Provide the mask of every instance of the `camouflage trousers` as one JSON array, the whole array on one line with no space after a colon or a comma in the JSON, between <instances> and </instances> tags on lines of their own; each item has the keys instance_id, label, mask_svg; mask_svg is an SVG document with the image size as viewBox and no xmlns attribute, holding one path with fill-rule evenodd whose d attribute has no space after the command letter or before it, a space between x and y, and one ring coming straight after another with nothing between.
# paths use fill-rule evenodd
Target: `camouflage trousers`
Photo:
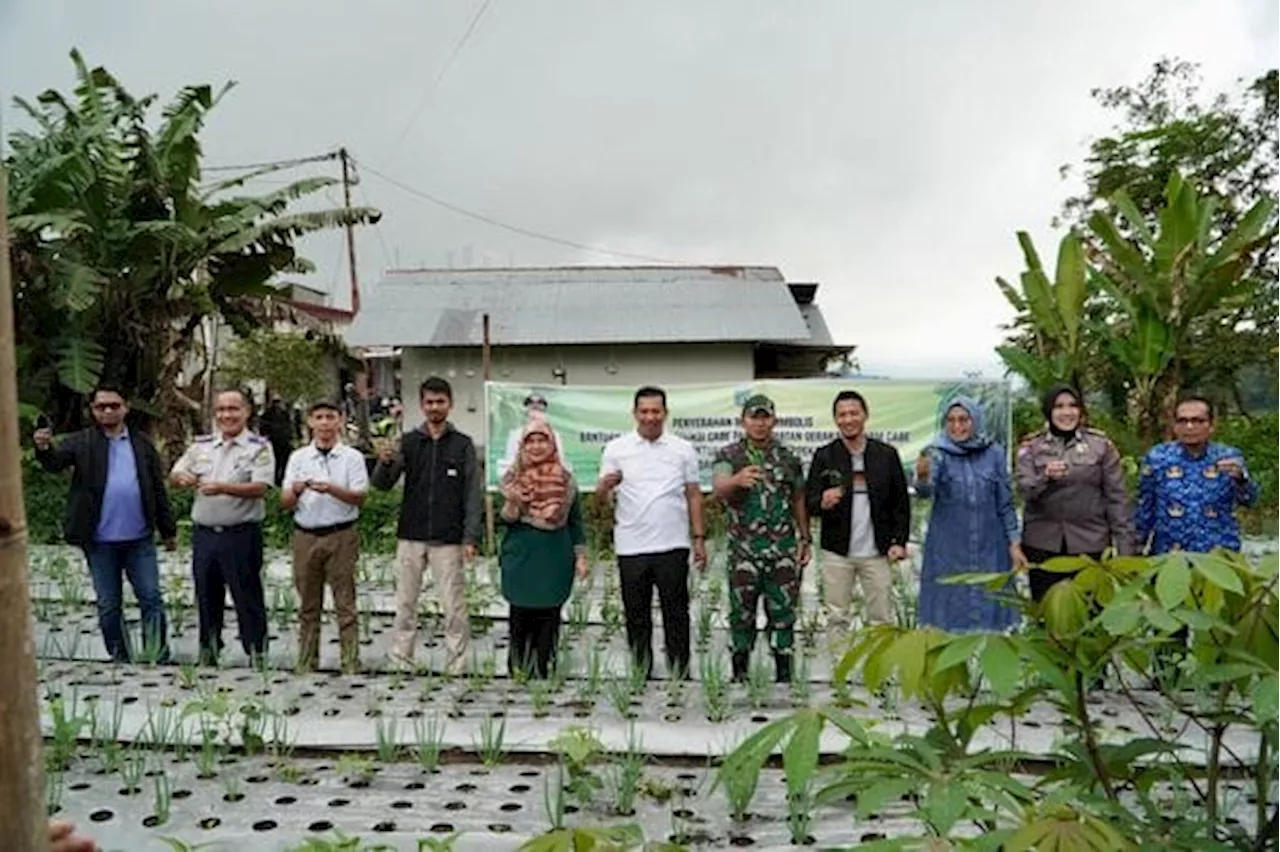
<instances>
[{"instance_id":1,"label":"camouflage trousers","mask_svg":"<svg viewBox=\"0 0 1280 852\"><path fill-rule=\"evenodd\" d=\"M736 653L750 652L755 644L758 602L763 599L771 647L774 653L786 654L791 652L801 583L801 574L794 555L780 556L773 554L731 554L729 561L730 638L732 651Z\"/></svg>"}]
</instances>

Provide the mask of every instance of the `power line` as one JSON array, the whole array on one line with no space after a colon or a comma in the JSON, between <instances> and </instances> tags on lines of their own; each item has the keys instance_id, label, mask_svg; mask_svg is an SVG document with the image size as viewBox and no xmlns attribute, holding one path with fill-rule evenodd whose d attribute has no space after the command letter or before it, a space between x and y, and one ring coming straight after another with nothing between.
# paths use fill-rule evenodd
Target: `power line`
<instances>
[{"instance_id":1,"label":"power line","mask_svg":"<svg viewBox=\"0 0 1280 852\"><path fill-rule=\"evenodd\" d=\"M415 125L430 102L431 98L439 88L449 71L476 30L482 18L494 0L482 0L466 29L454 46L448 57L417 105L401 131L390 147L386 155L389 159Z\"/></svg>"},{"instance_id":2,"label":"power line","mask_svg":"<svg viewBox=\"0 0 1280 852\"><path fill-rule=\"evenodd\" d=\"M636 253L621 251L579 242L503 222L486 215L466 209L424 191L415 188L385 174L366 164L361 164L365 171L411 195L441 207L462 216L527 237L594 253L659 264L681 264L680 261Z\"/></svg>"},{"instance_id":3,"label":"power line","mask_svg":"<svg viewBox=\"0 0 1280 852\"><path fill-rule=\"evenodd\" d=\"M201 170L209 172L252 171L256 170L273 171L312 163L336 160L340 155L338 151L333 151L320 154L297 158L285 159L249 164L201 166Z\"/></svg>"},{"instance_id":4,"label":"power line","mask_svg":"<svg viewBox=\"0 0 1280 852\"><path fill-rule=\"evenodd\" d=\"M379 244L384 258L384 270L394 267L389 250L380 226L380 220L374 223L373 228ZM370 207L374 206L363 184L357 183L357 189L366 206Z\"/></svg>"}]
</instances>

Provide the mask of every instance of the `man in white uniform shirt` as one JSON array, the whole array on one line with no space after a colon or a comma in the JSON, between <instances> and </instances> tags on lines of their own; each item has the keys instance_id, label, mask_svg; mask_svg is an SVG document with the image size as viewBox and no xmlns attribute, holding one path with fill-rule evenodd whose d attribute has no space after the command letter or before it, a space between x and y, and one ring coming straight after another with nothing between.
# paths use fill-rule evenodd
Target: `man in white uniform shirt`
<instances>
[{"instance_id":1,"label":"man in white uniform shirt","mask_svg":"<svg viewBox=\"0 0 1280 852\"><path fill-rule=\"evenodd\" d=\"M638 429L609 442L603 451L596 499L605 500L616 494L614 548L617 553L628 640L635 664L652 676L652 595L656 584L661 607L669 677L685 677L689 671L690 645L688 574L691 548L695 564L705 569L706 559L703 508L696 452L688 441L663 431L667 413L665 391L648 385L635 392L633 411Z\"/></svg>"},{"instance_id":2,"label":"man in white uniform shirt","mask_svg":"<svg viewBox=\"0 0 1280 852\"><path fill-rule=\"evenodd\" d=\"M307 414L312 443L291 452L283 477L281 499L284 508L294 511L295 528L292 541L294 583L300 600L298 670L312 671L318 665L320 626L325 584L329 584L337 617L342 670L349 673L359 670L355 578L359 547L358 516L369 482L363 453L338 441L344 426L341 410L333 403L324 401L313 404Z\"/></svg>"}]
</instances>

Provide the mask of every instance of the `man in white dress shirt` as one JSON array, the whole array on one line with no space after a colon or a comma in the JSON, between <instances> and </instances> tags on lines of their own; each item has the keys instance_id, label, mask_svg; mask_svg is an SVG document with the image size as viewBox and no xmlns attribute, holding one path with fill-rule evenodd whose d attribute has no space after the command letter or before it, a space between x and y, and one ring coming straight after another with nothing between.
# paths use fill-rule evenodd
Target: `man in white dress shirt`
<instances>
[{"instance_id":1,"label":"man in white dress shirt","mask_svg":"<svg viewBox=\"0 0 1280 852\"><path fill-rule=\"evenodd\" d=\"M359 547L358 516L369 484L364 454L338 440L344 429L343 414L337 405L324 400L311 406L307 417L312 443L291 452L284 474L281 495L283 507L293 511L295 527L292 542L294 584L300 599L298 669L311 672L318 665L320 625L325 583L329 584L337 617L342 671L353 672L359 668L355 581Z\"/></svg>"},{"instance_id":2,"label":"man in white dress shirt","mask_svg":"<svg viewBox=\"0 0 1280 852\"><path fill-rule=\"evenodd\" d=\"M703 507L696 451L688 441L663 431L667 413L665 391L648 385L635 392L633 414L638 428L609 442L603 452L596 498L605 501L616 494L614 546L618 561L629 645L636 665L652 675L652 596L656 584L661 608L669 677L677 678L687 676L690 656L690 632L688 578L691 544L694 563L705 569L706 559Z\"/></svg>"}]
</instances>

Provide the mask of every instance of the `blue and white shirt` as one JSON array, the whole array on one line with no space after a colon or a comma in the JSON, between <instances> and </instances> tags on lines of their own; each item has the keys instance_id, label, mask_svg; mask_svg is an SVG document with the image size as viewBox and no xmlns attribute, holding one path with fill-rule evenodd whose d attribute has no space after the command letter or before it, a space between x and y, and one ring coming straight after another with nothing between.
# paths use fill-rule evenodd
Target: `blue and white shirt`
<instances>
[{"instance_id":1,"label":"blue and white shirt","mask_svg":"<svg viewBox=\"0 0 1280 852\"><path fill-rule=\"evenodd\" d=\"M1199 456L1193 455L1181 442L1161 443L1150 450L1143 461L1135 520L1137 539L1140 545L1150 540L1149 554L1158 554L1173 551L1207 552L1218 547L1239 551L1241 544L1238 524L1234 514L1236 506L1253 506L1259 498L1259 485L1248 478L1242 453L1232 446L1210 442ZM1238 481L1217 468L1217 463L1225 459L1235 459L1245 473Z\"/></svg>"}]
</instances>

